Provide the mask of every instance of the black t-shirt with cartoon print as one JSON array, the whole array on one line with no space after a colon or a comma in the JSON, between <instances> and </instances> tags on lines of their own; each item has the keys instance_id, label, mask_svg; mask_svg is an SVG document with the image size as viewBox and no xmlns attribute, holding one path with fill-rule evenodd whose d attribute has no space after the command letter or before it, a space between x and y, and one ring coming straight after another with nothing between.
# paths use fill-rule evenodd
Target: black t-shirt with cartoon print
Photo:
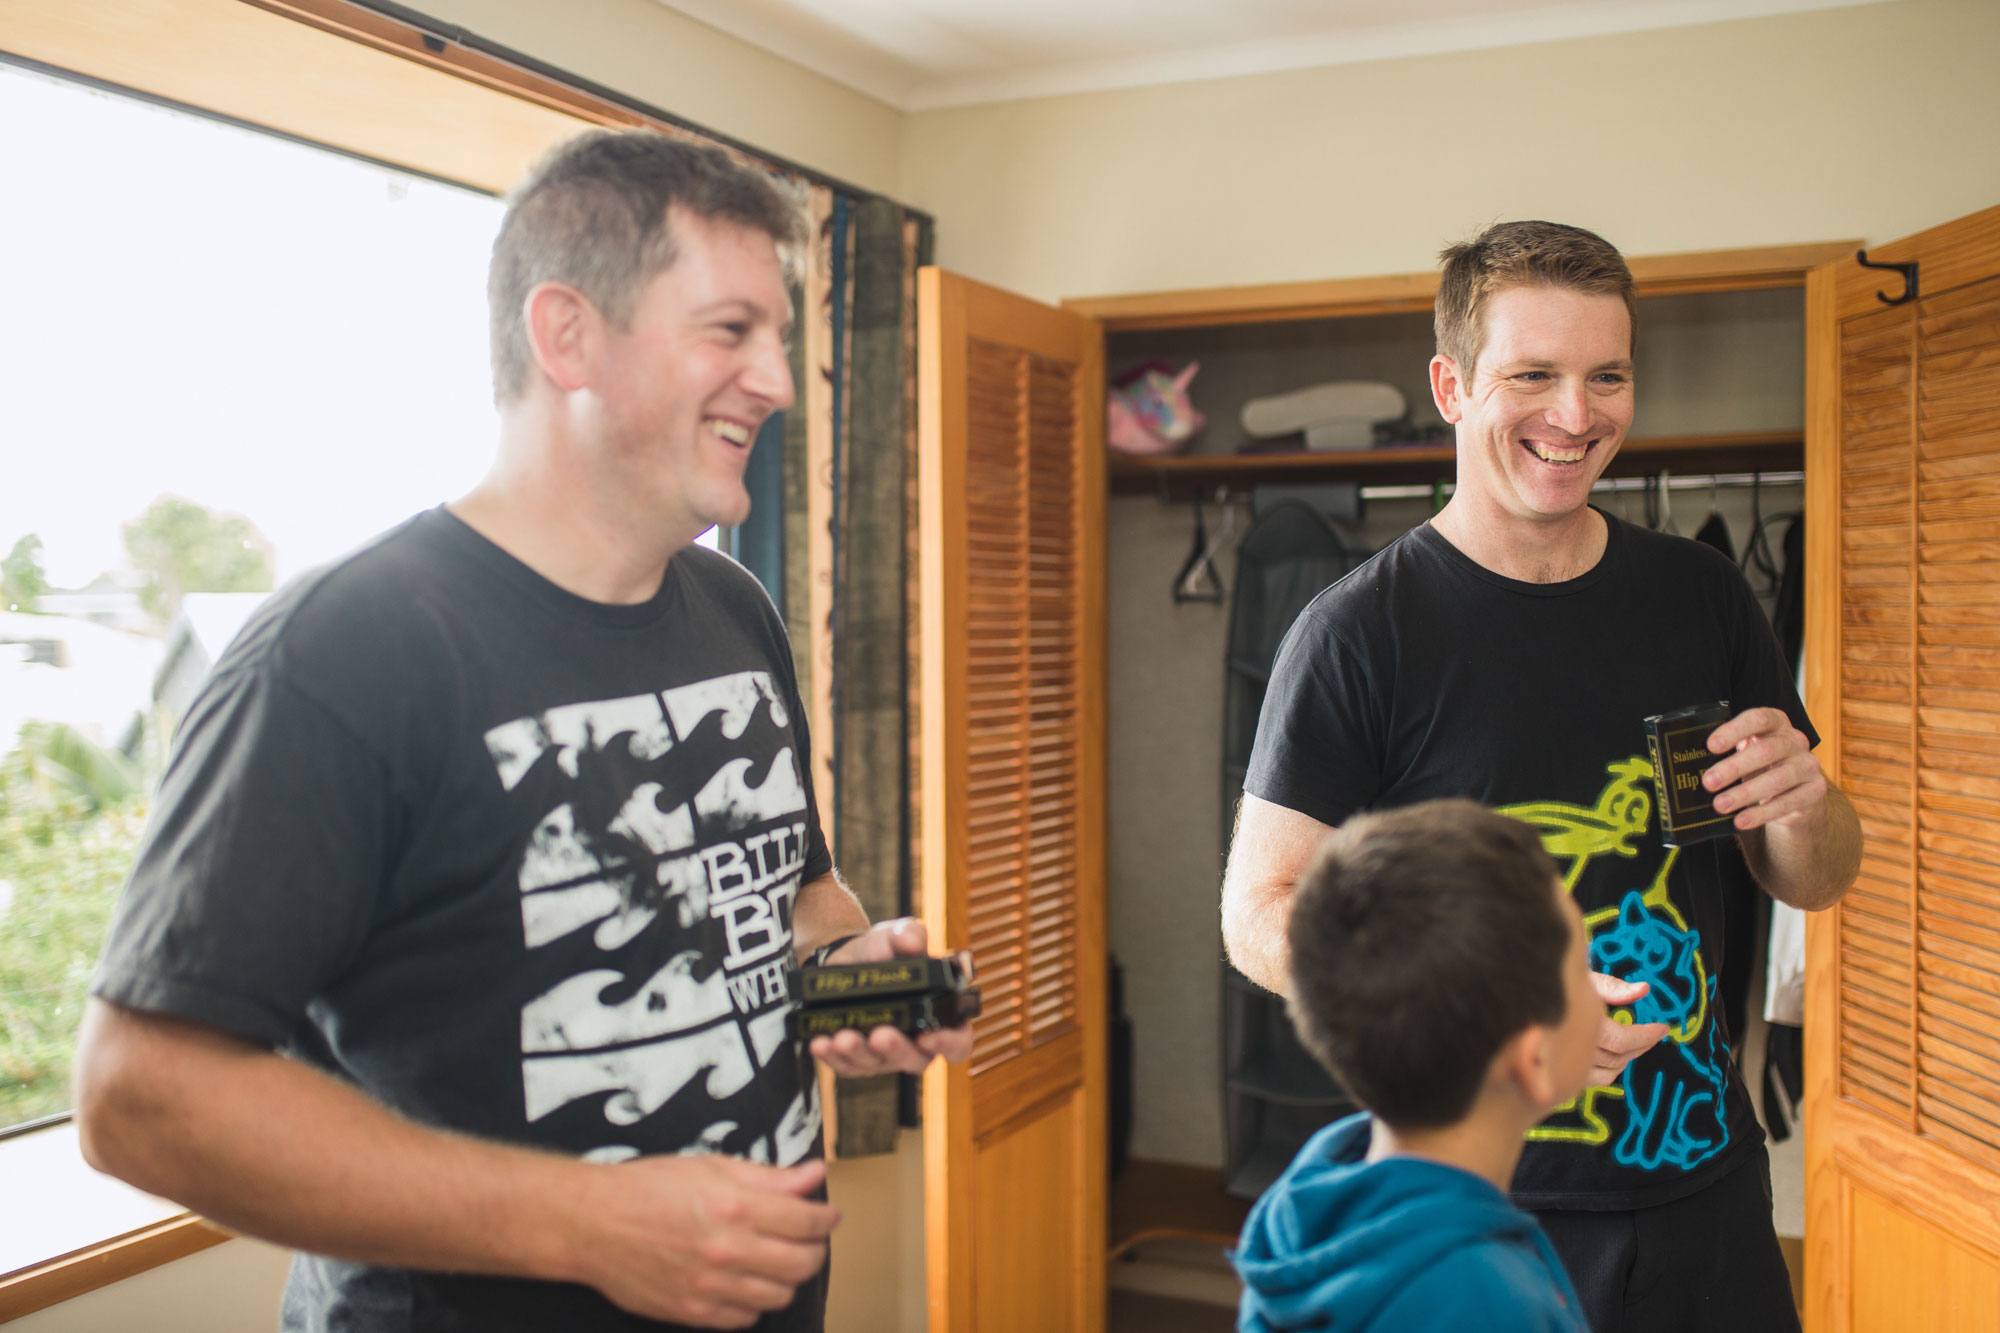
<instances>
[{"instance_id":1,"label":"black t-shirt with cartoon print","mask_svg":"<svg viewBox=\"0 0 2000 1333\"><path fill-rule=\"evenodd\" d=\"M1245 784L1246 792L1332 825L1363 809L1393 808L1436 797L1468 797L1536 826L1587 918L1593 970L1652 984L1650 994L1631 1008L1634 1022L1667 1022L1670 1035L1607 1088L1591 1089L1532 1131L1514 1181L1515 1201L1525 1206L1624 1210L1670 1201L1716 1179L1762 1139L1737 1070L1716 993L1724 883L1740 890L1749 872L1731 838L1675 850L1662 845L1643 717L1722 699L1734 710L1778 706L1817 744L1773 637L1739 571L1718 553L1693 541L1639 529L1606 515L1610 535L1602 560L1582 577L1548 586L1518 582L1478 566L1427 524L1414 529L1318 597L1299 617L1278 653Z\"/></svg>"},{"instance_id":2,"label":"black t-shirt with cartoon print","mask_svg":"<svg viewBox=\"0 0 2000 1333\"><path fill-rule=\"evenodd\" d=\"M317 1061L407 1118L477 1136L607 1161L652 1154L719 1153L785 1166L819 1153L820 1112L808 1060L785 1032L793 902L800 887L832 867L813 804L807 733L782 624L762 588L730 559L695 546L676 554L655 597L631 607L597 604L561 591L439 508L275 594L231 645L185 720L129 885L114 921L92 992L124 1006L180 1017ZM288 1330L653 1329L584 1287L425 1273L301 1256L286 1296ZM824 1277L760 1329L818 1330Z\"/></svg>"}]
</instances>

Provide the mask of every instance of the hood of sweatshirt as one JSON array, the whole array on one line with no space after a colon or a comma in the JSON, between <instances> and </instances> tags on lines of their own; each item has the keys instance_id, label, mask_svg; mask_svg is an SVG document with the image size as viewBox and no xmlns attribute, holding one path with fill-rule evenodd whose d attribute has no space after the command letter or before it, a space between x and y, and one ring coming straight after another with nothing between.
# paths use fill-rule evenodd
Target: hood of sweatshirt
<instances>
[{"instance_id":1,"label":"hood of sweatshirt","mask_svg":"<svg viewBox=\"0 0 2000 1333\"><path fill-rule=\"evenodd\" d=\"M1418 1158L1398 1157L1366 1162L1373 1118L1363 1113L1340 1121L1316 1133L1276 1184L1254 1205L1233 1260L1247 1288L1243 1330L1310 1326L1332 1315L1330 1327L1359 1333L1373 1328L1382 1308L1461 1247L1490 1240L1510 1240L1546 1251L1533 1223L1488 1181L1458 1168Z\"/></svg>"}]
</instances>

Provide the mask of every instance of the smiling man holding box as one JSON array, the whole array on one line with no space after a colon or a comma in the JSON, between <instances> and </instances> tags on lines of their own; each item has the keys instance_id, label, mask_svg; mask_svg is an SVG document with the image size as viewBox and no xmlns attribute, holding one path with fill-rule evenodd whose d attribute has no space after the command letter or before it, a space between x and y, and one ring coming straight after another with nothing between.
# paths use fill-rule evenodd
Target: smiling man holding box
<instances>
[{"instance_id":1,"label":"smiling man holding box","mask_svg":"<svg viewBox=\"0 0 2000 1333\"><path fill-rule=\"evenodd\" d=\"M1811 751L1817 741L1768 627L1738 570L1709 547L1630 526L1589 505L1590 490L1621 444L1634 416L1635 285L1620 254L1592 232L1547 222L1510 222L1446 251L1437 302L1433 397L1457 436L1457 489L1444 509L1321 595L1300 616L1279 653L1258 731L1223 894L1224 939L1238 968L1273 991L1287 988L1285 929L1298 876L1326 833L1356 811L1462 796L1536 826L1586 920L1598 993L1615 1015L1603 1023L1590 1087L1532 1131L1513 1181L1515 1202L1535 1212L1571 1275L1595 1333L1768 1333L1798 1326L1770 1217L1767 1157L1713 996L1727 883L1747 874L1775 898L1811 910L1837 902L1858 873L1860 832L1851 804L1827 781ZM1700 779L1742 850L1664 845L1643 719L1726 698L1734 714L1701 740L1718 759Z\"/></svg>"}]
</instances>

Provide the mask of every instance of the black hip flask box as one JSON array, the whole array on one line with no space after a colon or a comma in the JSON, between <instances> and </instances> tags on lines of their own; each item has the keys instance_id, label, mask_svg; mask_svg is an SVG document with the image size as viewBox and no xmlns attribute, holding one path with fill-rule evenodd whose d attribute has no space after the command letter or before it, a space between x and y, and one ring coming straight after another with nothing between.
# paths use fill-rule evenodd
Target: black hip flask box
<instances>
[{"instance_id":1,"label":"black hip flask box","mask_svg":"<svg viewBox=\"0 0 2000 1333\"><path fill-rule=\"evenodd\" d=\"M980 1012L980 992L972 985L973 969L969 951L945 957L900 958L886 962L805 967L794 973L789 984L796 1004L790 1016L791 1033L801 1041L851 1028L864 1031L877 1026L893 1026L910 1036L964 1024Z\"/></svg>"},{"instance_id":2,"label":"black hip flask box","mask_svg":"<svg viewBox=\"0 0 2000 1333\"><path fill-rule=\"evenodd\" d=\"M1733 814L1717 813L1712 796L1701 784L1702 775L1724 756L1708 751L1707 737L1732 716L1727 700L1691 706L1643 719L1657 788L1662 844L1672 847L1687 846L1734 834Z\"/></svg>"}]
</instances>

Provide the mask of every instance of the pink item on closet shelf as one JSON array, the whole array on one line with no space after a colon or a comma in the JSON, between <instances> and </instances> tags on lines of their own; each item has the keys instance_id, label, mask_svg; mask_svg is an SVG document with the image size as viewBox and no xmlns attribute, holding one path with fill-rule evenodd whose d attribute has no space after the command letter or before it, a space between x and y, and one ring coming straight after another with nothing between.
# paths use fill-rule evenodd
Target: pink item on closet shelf
<instances>
[{"instance_id":1,"label":"pink item on closet shelf","mask_svg":"<svg viewBox=\"0 0 2000 1333\"><path fill-rule=\"evenodd\" d=\"M1198 362L1191 362L1177 374L1162 362L1151 362L1119 378L1107 395L1107 442L1112 449L1131 454L1155 454L1175 451L1205 424L1205 418L1191 403L1186 389L1200 367Z\"/></svg>"}]
</instances>

